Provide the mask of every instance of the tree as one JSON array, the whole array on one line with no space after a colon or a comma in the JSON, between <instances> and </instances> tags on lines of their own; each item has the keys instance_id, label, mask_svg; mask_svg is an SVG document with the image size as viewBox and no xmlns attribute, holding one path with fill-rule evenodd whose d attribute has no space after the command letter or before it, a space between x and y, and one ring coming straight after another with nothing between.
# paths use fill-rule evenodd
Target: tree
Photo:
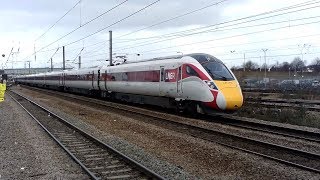
<instances>
[{"instance_id":1,"label":"tree","mask_svg":"<svg viewBox=\"0 0 320 180\"><path fill-rule=\"evenodd\" d=\"M316 57L313 61L311 65L311 66L314 70L316 72L320 72L320 58L318 57Z\"/></svg>"},{"instance_id":2,"label":"tree","mask_svg":"<svg viewBox=\"0 0 320 180\"><path fill-rule=\"evenodd\" d=\"M245 69L249 71L252 70L256 70L258 68L258 64L253 62L249 60L250 61L247 61L244 65Z\"/></svg>"},{"instance_id":3,"label":"tree","mask_svg":"<svg viewBox=\"0 0 320 180\"><path fill-rule=\"evenodd\" d=\"M261 66L261 68L262 70L267 69L268 71L268 65L265 63L264 62Z\"/></svg>"},{"instance_id":4,"label":"tree","mask_svg":"<svg viewBox=\"0 0 320 180\"><path fill-rule=\"evenodd\" d=\"M290 67L294 70L298 71L302 71L305 67L305 62L302 61L300 57L295 57L293 61L290 63Z\"/></svg>"},{"instance_id":5,"label":"tree","mask_svg":"<svg viewBox=\"0 0 320 180\"><path fill-rule=\"evenodd\" d=\"M279 70L282 71L289 71L290 65L288 62L284 62L279 66Z\"/></svg>"},{"instance_id":6,"label":"tree","mask_svg":"<svg viewBox=\"0 0 320 180\"><path fill-rule=\"evenodd\" d=\"M236 66L232 66L231 69L233 71L237 70L237 67Z\"/></svg>"}]
</instances>

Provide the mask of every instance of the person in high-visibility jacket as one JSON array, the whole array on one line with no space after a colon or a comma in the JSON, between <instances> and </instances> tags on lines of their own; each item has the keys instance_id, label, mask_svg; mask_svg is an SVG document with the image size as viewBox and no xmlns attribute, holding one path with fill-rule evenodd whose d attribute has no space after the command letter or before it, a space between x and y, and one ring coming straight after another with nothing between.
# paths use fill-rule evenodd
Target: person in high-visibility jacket
<instances>
[{"instance_id":1,"label":"person in high-visibility jacket","mask_svg":"<svg viewBox=\"0 0 320 180\"><path fill-rule=\"evenodd\" d=\"M4 96L6 88L6 86L5 81L4 83L0 83L0 102L4 101Z\"/></svg>"}]
</instances>

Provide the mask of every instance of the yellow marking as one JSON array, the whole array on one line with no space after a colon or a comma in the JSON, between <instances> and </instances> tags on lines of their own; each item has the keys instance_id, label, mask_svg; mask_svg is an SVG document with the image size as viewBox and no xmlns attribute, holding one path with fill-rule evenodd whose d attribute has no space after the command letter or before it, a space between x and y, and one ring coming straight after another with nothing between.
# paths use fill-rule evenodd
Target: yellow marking
<instances>
[{"instance_id":1,"label":"yellow marking","mask_svg":"<svg viewBox=\"0 0 320 180\"><path fill-rule=\"evenodd\" d=\"M0 102L4 101L4 96L6 88L6 84L4 84L0 83Z\"/></svg>"},{"instance_id":2,"label":"yellow marking","mask_svg":"<svg viewBox=\"0 0 320 180\"><path fill-rule=\"evenodd\" d=\"M239 86L237 81L233 80L234 81L216 81L216 80L214 81L218 88L220 92L218 93L222 93L224 95L226 102L226 110L235 110L241 108L243 104L243 97L240 86Z\"/></svg>"},{"instance_id":3,"label":"yellow marking","mask_svg":"<svg viewBox=\"0 0 320 180\"><path fill-rule=\"evenodd\" d=\"M237 81L233 80L234 81L222 81L214 80L214 82L217 86L220 91L220 89L229 88L236 88L238 85Z\"/></svg>"}]
</instances>

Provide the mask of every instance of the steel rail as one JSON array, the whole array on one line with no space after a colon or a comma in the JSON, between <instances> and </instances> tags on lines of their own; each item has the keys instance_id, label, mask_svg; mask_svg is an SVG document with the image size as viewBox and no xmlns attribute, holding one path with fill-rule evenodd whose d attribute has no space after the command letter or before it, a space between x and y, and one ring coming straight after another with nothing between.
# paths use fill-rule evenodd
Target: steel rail
<instances>
[{"instance_id":1,"label":"steel rail","mask_svg":"<svg viewBox=\"0 0 320 180\"><path fill-rule=\"evenodd\" d=\"M90 142L95 144L99 147L101 147L105 149L109 152L111 151L115 156L120 157L119 159L124 160L125 164L134 167L134 170L136 170L140 171L142 175L149 179L164 179L164 178L147 168L141 164L120 152L115 149L83 131L70 123L61 117L26 97L18 93L11 91L9 92L12 93L24 99L43 111L47 113L52 117L53 117L62 123L80 134L85 137L85 138L90 140ZM101 179L101 177L97 176L93 171L82 162L82 160L77 157L74 152L73 153L69 146L69 148L61 141L46 127L42 124L38 118L37 118L25 107L15 98L10 94L8 95L16 102L35 120L49 135L51 137L66 151L68 155L70 155L73 160L80 165L83 170L88 174L90 178L95 179Z\"/></svg>"},{"instance_id":2,"label":"steel rail","mask_svg":"<svg viewBox=\"0 0 320 180\"><path fill-rule=\"evenodd\" d=\"M295 138L319 143L320 141L320 133L309 131L278 126L256 122L243 120L238 117L234 117L229 115L222 114L218 114L218 118L211 120L212 116L217 117L217 114L212 114L211 116L202 118L202 120L211 122L211 121L222 124L226 124L232 126L263 132ZM112 102L112 103L104 101L97 99L80 96L75 95L67 93L59 92L51 90L37 88L28 86L23 86L29 89L39 91L48 94L52 96L53 94L60 97L67 98L93 104L91 105L98 104L107 107L115 109L126 110L127 112L127 108L122 108L123 104L116 103ZM146 114L141 113L137 110L131 110L132 113L144 115ZM153 116L149 114L149 116L158 117L157 114Z\"/></svg>"},{"instance_id":3,"label":"steel rail","mask_svg":"<svg viewBox=\"0 0 320 180\"><path fill-rule=\"evenodd\" d=\"M194 137L199 138L215 143L232 148L255 154L276 161L310 171L320 173L320 155L318 154L308 152L275 144L240 136L222 132L215 130L191 125L179 122L173 121L153 115L148 115L138 111L131 109L127 109L119 107L111 106L109 105L110 109L111 108L123 110L129 112L133 114L137 114L145 116L149 116L152 120L148 120L151 123L155 123L160 126L179 132L183 133L188 134ZM74 96L71 98L85 102L92 103L98 105L107 106L107 105L96 100L95 99L85 100L87 98L78 99ZM147 120L141 120L146 122Z\"/></svg>"}]
</instances>

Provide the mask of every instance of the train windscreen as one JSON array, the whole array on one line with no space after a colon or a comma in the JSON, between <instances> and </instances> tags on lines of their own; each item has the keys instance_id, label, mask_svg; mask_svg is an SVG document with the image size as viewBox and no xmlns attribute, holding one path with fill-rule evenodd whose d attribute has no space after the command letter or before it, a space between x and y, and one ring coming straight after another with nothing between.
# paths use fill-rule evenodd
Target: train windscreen
<instances>
[{"instance_id":1,"label":"train windscreen","mask_svg":"<svg viewBox=\"0 0 320 180\"><path fill-rule=\"evenodd\" d=\"M225 81L234 80L234 78L232 74L230 72L225 66L225 65L219 62L210 61L208 62L202 64L202 65L204 68L210 75L213 79L214 80L223 80Z\"/></svg>"},{"instance_id":2,"label":"train windscreen","mask_svg":"<svg viewBox=\"0 0 320 180\"><path fill-rule=\"evenodd\" d=\"M192 54L188 55L195 59L201 64L214 80L221 80L225 81L234 80L234 78L233 76L223 63L222 61L213 56L207 54L199 53L197 54Z\"/></svg>"}]
</instances>

